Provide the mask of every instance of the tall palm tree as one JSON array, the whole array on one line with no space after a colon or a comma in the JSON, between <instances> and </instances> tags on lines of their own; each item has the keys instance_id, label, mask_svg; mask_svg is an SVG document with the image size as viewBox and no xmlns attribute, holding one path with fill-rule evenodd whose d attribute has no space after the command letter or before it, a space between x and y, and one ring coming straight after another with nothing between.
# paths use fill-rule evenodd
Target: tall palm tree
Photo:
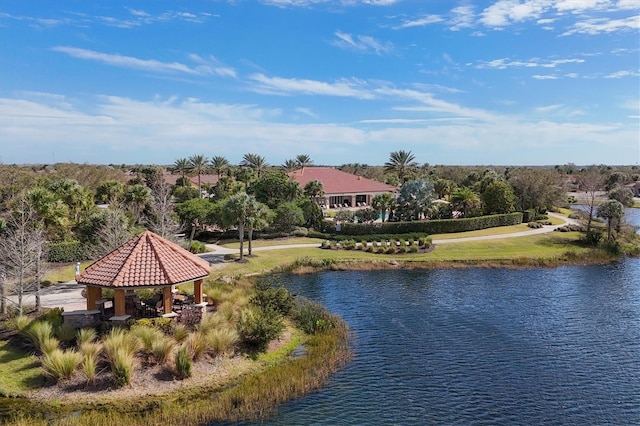
<instances>
[{"instance_id":1,"label":"tall palm tree","mask_svg":"<svg viewBox=\"0 0 640 426\"><path fill-rule=\"evenodd\" d=\"M296 160L292 159L288 159L280 166L283 170L286 173L291 172L298 169L299 167L298 163Z\"/></svg>"},{"instance_id":2,"label":"tall palm tree","mask_svg":"<svg viewBox=\"0 0 640 426\"><path fill-rule=\"evenodd\" d=\"M415 156L409 151L399 150L401 151L395 151L390 153L389 160L384 164L385 172L394 173L397 175L401 184L405 182L409 172L417 166L417 162L414 162Z\"/></svg>"},{"instance_id":3,"label":"tall palm tree","mask_svg":"<svg viewBox=\"0 0 640 426\"><path fill-rule=\"evenodd\" d=\"M313 162L309 156L305 154L300 154L302 155L297 155L295 160L299 168L305 169L303 168L306 167L313 165Z\"/></svg>"},{"instance_id":4,"label":"tall palm tree","mask_svg":"<svg viewBox=\"0 0 640 426\"><path fill-rule=\"evenodd\" d=\"M189 173L190 169L190 163L188 159L186 158L180 158L175 161L173 167L173 171L181 174L182 182L183 186L185 186L185 182L187 173Z\"/></svg>"},{"instance_id":5,"label":"tall palm tree","mask_svg":"<svg viewBox=\"0 0 640 426\"><path fill-rule=\"evenodd\" d=\"M239 192L229 197L224 203L222 207L223 223L226 226L237 226L239 236L240 248L240 261L243 261L244 251L244 238L245 228L251 220L257 207L257 200L251 195L249 195L244 192Z\"/></svg>"},{"instance_id":6,"label":"tall palm tree","mask_svg":"<svg viewBox=\"0 0 640 426\"><path fill-rule=\"evenodd\" d=\"M245 191L247 190L249 182L255 177L254 170L247 166L243 166L236 169L234 173L235 178L239 181L243 182L245 187Z\"/></svg>"},{"instance_id":7,"label":"tall palm tree","mask_svg":"<svg viewBox=\"0 0 640 426\"><path fill-rule=\"evenodd\" d=\"M201 188L201 175L205 173L207 169L208 160L206 156L202 155L194 155L189 158L190 172L196 174L198 178L198 191L199 197L202 197Z\"/></svg>"},{"instance_id":8,"label":"tall palm tree","mask_svg":"<svg viewBox=\"0 0 640 426\"><path fill-rule=\"evenodd\" d=\"M265 204L256 201L256 203L251 205L252 209L246 223L248 239L248 255L252 256L252 247L253 231L263 229L269 226L273 220L275 213Z\"/></svg>"},{"instance_id":9,"label":"tall palm tree","mask_svg":"<svg viewBox=\"0 0 640 426\"><path fill-rule=\"evenodd\" d=\"M230 164L227 158L223 156L214 156L211 160L211 165L213 170L218 176L218 178L221 178L225 171L229 168Z\"/></svg>"},{"instance_id":10,"label":"tall palm tree","mask_svg":"<svg viewBox=\"0 0 640 426\"><path fill-rule=\"evenodd\" d=\"M608 200L607 202L599 206L597 210L597 216L603 218L607 220L607 240L610 241L612 240L612 224L615 222L619 223L624 215L624 206L619 201L615 200Z\"/></svg>"},{"instance_id":11,"label":"tall palm tree","mask_svg":"<svg viewBox=\"0 0 640 426\"><path fill-rule=\"evenodd\" d=\"M480 200L477 194L470 189L471 188L463 187L458 189L451 194L451 201L455 209L462 210L464 217L467 217L470 209L479 206Z\"/></svg>"},{"instance_id":12,"label":"tall palm tree","mask_svg":"<svg viewBox=\"0 0 640 426\"><path fill-rule=\"evenodd\" d=\"M243 159L240 165L243 166L251 167L254 171L257 177L261 177L264 172L268 166L266 162L265 158L257 154L246 153L243 157Z\"/></svg>"}]
</instances>

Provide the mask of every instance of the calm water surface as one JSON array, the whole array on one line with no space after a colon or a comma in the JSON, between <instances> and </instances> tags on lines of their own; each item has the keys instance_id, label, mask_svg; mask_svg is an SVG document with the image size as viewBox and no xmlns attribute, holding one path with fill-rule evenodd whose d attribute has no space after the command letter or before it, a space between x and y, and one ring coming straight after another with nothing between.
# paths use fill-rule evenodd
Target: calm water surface
<instances>
[{"instance_id":1,"label":"calm water surface","mask_svg":"<svg viewBox=\"0 0 640 426\"><path fill-rule=\"evenodd\" d=\"M640 424L640 259L628 259L613 265L524 270L482 269L421 271L349 272L328 272L310 276L282 276L289 289L321 303L347 321L352 331L353 362L334 376L327 387L316 393L282 406L274 417L266 420L265 424L290 425L432 424L455 425L491 424L626 425Z\"/></svg>"}]
</instances>

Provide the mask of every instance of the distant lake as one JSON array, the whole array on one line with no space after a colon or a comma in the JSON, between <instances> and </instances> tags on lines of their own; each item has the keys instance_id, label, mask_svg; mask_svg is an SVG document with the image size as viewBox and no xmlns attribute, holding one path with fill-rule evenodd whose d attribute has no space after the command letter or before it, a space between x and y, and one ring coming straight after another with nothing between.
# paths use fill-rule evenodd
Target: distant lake
<instances>
[{"instance_id":1,"label":"distant lake","mask_svg":"<svg viewBox=\"0 0 640 426\"><path fill-rule=\"evenodd\" d=\"M352 331L353 361L334 376L325 389L281 406L276 415L260 424L288 425L439 424L443 425L534 424L568 425L601 424L625 425L640 424L640 259L626 259L611 266L573 266L550 269L511 270L478 268L458 270L349 272L325 272L310 276L281 275L282 281L294 292L318 301L347 321ZM634 209L628 217L640 225L640 210Z\"/></svg>"}]
</instances>

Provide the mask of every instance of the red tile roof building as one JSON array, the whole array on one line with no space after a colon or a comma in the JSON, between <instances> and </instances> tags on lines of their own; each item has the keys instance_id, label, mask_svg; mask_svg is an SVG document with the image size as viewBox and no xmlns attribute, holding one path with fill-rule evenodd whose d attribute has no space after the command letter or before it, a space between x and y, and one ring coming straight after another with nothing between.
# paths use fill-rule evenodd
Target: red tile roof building
<instances>
[{"instance_id":1,"label":"red tile roof building","mask_svg":"<svg viewBox=\"0 0 640 426\"><path fill-rule=\"evenodd\" d=\"M378 194L385 193L395 193L397 189L393 186L352 174L341 171L331 167L306 167L288 173L291 179L295 180L303 189L308 182L315 180L322 182L325 194L324 199L319 202L331 208L336 207L359 207L370 205L373 197Z\"/></svg>"}]
</instances>

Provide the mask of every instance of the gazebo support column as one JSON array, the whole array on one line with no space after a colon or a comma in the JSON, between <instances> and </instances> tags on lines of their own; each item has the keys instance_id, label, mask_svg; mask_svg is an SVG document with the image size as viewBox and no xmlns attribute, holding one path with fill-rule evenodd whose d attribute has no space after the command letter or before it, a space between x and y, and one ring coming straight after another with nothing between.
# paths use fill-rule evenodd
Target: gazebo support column
<instances>
[{"instance_id":1,"label":"gazebo support column","mask_svg":"<svg viewBox=\"0 0 640 426\"><path fill-rule=\"evenodd\" d=\"M172 313L172 295L171 286L167 286L163 288L163 312L164 314L168 314Z\"/></svg>"},{"instance_id":2,"label":"gazebo support column","mask_svg":"<svg viewBox=\"0 0 640 426\"><path fill-rule=\"evenodd\" d=\"M87 311L91 311L96 309L96 302L102 298L102 290L100 287L86 286L87 306Z\"/></svg>"},{"instance_id":3,"label":"gazebo support column","mask_svg":"<svg viewBox=\"0 0 640 426\"><path fill-rule=\"evenodd\" d=\"M114 313L116 317L118 317L126 315L125 304L125 289L116 289L114 293Z\"/></svg>"},{"instance_id":4,"label":"gazebo support column","mask_svg":"<svg viewBox=\"0 0 640 426\"><path fill-rule=\"evenodd\" d=\"M194 302L197 304L203 303L203 291L202 287L203 281L201 278L200 280L196 280L194 283Z\"/></svg>"}]
</instances>

